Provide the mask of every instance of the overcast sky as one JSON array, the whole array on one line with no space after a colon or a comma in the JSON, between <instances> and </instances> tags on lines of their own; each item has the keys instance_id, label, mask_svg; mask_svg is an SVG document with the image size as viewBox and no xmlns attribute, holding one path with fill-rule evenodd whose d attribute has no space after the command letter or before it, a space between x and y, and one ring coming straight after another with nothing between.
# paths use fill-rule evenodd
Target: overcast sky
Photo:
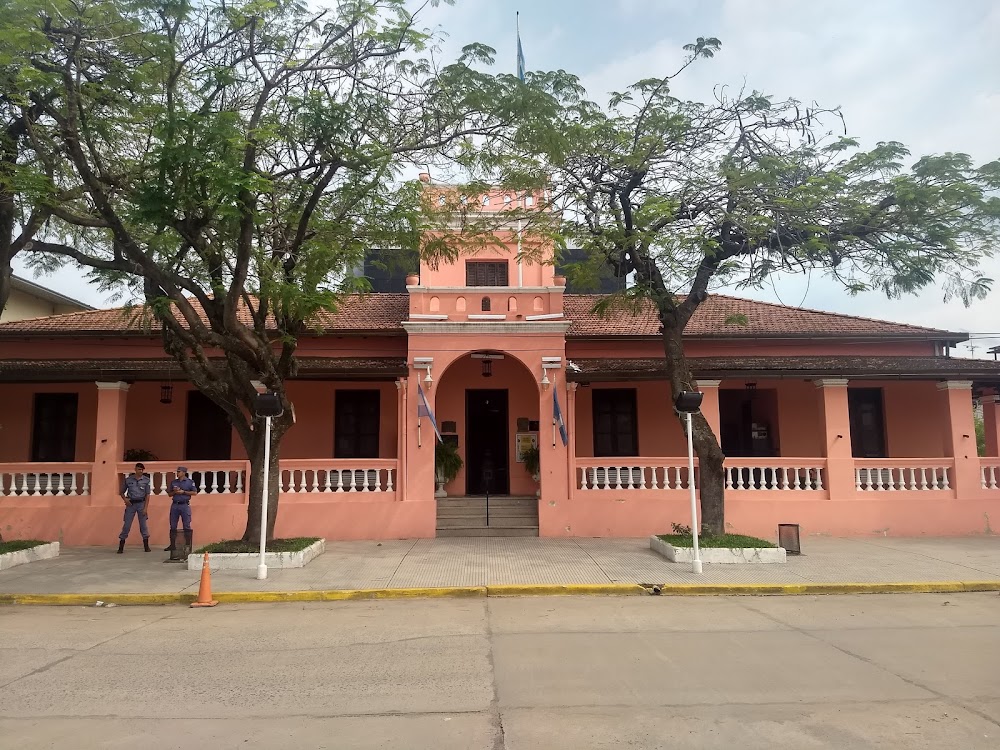
<instances>
[{"instance_id":1,"label":"overcast sky","mask_svg":"<svg viewBox=\"0 0 1000 750\"><path fill-rule=\"evenodd\" d=\"M1000 2L989 0L537 0L521 7L521 38L528 69L564 69L578 74L594 99L642 78L672 73L683 58L682 46L701 35L721 38L723 50L713 59L700 62L679 80L673 92L683 98L707 100L715 84L743 85L772 95L843 107L849 131L867 146L889 139L907 143L914 155L962 150L981 163L1000 157ZM966 308L959 302L944 303L939 289L929 289L918 297L890 301L875 293L850 298L825 278L789 278L764 291L743 294L765 300L963 331L997 335L972 342L981 347L1000 344L1000 257L988 261L986 275L998 280L998 289L988 299ZM449 35L442 52L454 56L463 45L477 40L498 49L498 67L515 71L515 6L490 0L457 0L456 5L430 9L424 20ZM47 280L54 289L102 305L101 295L80 280L79 273L66 270Z\"/></svg>"}]
</instances>

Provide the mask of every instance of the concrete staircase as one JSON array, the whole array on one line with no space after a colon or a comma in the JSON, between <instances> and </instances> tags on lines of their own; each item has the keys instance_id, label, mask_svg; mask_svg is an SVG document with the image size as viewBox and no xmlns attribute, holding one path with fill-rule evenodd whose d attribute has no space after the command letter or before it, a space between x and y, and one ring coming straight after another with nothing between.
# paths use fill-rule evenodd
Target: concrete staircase
<instances>
[{"instance_id":1,"label":"concrete staircase","mask_svg":"<svg viewBox=\"0 0 1000 750\"><path fill-rule=\"evenodd\" d=\"M534 497L504 496L491 496L489 500L489 526L487 522L485 497L453 497L439 498L437 502L437 537L495 537L538 536L538 500Z\"/></svg>"}]
</instances>

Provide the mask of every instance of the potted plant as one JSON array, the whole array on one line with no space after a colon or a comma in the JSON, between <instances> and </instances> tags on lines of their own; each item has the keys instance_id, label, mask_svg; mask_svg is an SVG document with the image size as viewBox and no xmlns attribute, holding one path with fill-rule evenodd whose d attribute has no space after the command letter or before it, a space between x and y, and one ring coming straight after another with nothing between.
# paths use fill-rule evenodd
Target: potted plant
<instances>
[{"instance_id":1,"label":"potted plant","mask_svg":"<svg viewBox=\"0 0 1000 750\"><path fill-rule=\"evenodd\" d=\"M524 465L527 472L531 475L532 479L536 482L540 482L540 452L538 446L531 446L523 451ZM540 496L540 489L536 491L536 496Z\"/></svg>"},{"instance_id":2,"label":"potted plant","mask_svg":"<svg viewBox=\"0 0 1000 750\"><path fill-rule=\"evenodd\" d=\"M447 497L445 485L455 479L464 464L458 450L458 443L451 441L437 442L435 450L435 469L437 486L436 497Z\"/></svg>"},{"instance_id":3,"label":"potted plant","mask_svg":"<svg viewBox=\"0 0 1000 750\"><path fill-rule=\"evenodd\" d=\"M137 462L156 461L158 457L148 450L132 448L125 451L123 460L126 462Z\"/></svg>"}]
</instances>

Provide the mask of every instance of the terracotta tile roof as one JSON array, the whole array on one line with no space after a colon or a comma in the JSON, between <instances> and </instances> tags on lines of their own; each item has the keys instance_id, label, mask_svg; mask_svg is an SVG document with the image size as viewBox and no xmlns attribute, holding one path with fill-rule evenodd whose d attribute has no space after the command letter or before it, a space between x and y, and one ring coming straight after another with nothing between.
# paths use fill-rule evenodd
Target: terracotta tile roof
<instances>
[{"instance_id":1,"label":"terracotta tile roof","mask_svg":"<svg viewBox=\"0 0 1000 750\"><path fill-rule=\"evenodd\" d=\"M971 379L984 384L1000 383L1000 361L942 357L874 356L823 356L755 357L738 356L734 357L688 357L688 363L695 376L715 378L732 377L861 377L876 378L890 376L894 377ZM631 379L660 379L666 375L666 363L664 359L643 358L639 359L601 358L590 359L574 358L572 362L576 369L567 368L567 378L572 381Z\"/></svg>"},{"instance_id":2,"label":"terracotta tile roof","mask_svg":"<svg viewBox=\"0 0 1000 750\"><path fill-rule=\"evenodd\" d=\"M69 360L9 359L0 361L0 381L35 380L68 382L83 377L88 379L117 378L132 380L157 379L172 377L183 381L184 375L175 361L167 359ZM314 377L348 377L352 379L395 377L406 375L408 371L405 359L401 357L345 358L307 356L298 358L299 379ZM219 360L219 367L223 366L223 361Z\"/></svg>"},{"instance_id":3,"label":"terracotta tile roof","mask_svg":"<svg viewBox=\"0 0 1000 750\"><path fill-rule=\"evenodd\" d=\"M756 301L721 295L713 294L699 307L685 331L686 336L703 337L832 336L903 336L955 340L964 340L967 336L936 329ZM567 337L579 338L613 336L655 336L659 334L659 322L653 304L647 302L639 314L633 315L630 311L616 310L604 318L592 312L594 306L602 297L598 295L564 295L565 316L573 321ZM738 315L745 316L746 325L727 321Z\"/></svg>"},{"instance_id":4,"label":"terracotta tile roof","mask_svg":"<svg viewBox=\"0 0 1000 750\"><path fill-rule=\"evenodd\" d=\"M13 335L120 334L147 334L141 316L142 308L136 307L132 309L118 308L79 312L0 324L0 334ZM402 331L401 321L408 316L408 294L371 294L352 297L346 301L337 312L321 312L313 323L331 333L344 332L359 332ZM241 318L249 323L249 313L241 310Z\"/></svg>"},{"instance_id":5,"label":"terracotta tile roof","mask_svg":"<svg viewBox=\"0 0 1000 750\"><path fill-rule=\"evenodd\" d=\"M685 334L692 337L736 337L765 338L770 336L895 337L927 338L951 341L965 341L966 335L929 328L748 300L721 295L712 295L697 311ZM403 333L401 322L408 317L408 294L377 293L347 298L336 313L321 312L313 323L328 333ZM0 324L0 336L75 335L124 334L147 335L137 314L138 308L128 313L123 307L105 310L87 311ZM572 323L567 336L571 338L601 338L622 336L655 337L659 332L659 322L651 304L646 304L637 316L622 310L613 311L605 318L592 312L594 305L601 299L601 295L564 295L565 316ZM732 316L746 316L746 326L731 321Z\"/></svg>"}]
</instances>

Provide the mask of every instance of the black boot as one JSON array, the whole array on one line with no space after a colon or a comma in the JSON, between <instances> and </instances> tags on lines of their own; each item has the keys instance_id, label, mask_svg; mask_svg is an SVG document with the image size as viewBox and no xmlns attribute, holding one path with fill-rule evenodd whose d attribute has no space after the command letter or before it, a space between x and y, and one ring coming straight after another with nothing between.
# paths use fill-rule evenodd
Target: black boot
<instances>
[{"instance_id":1,"label":"black boot","mask_svg":"<svg viewBox=\"0 0 1000 750\"><path fill-rule=\"evenodd\" d=\"M125 540L120 540L119 545L117 552L117 554L123 554L124 549L125 545Z\"/></svg>"},{"instance_id":2,"label":"black boot","mask_svg":"<svg viewBox=\"0 0 1000 750\"><path fill-rule=\"evenodd\" d=\"M144 537L143 540L144 551L146 552L150 552L151 551L148 537Z\"/></svg>"},{"instance_id":3,"label":"black boot","mask_svg":"<svg viewBox=\"0 0 1000 750\"><path fill-rule=\"evenodd\" d=\"M184 530L184 543L188 553L193 552L193 530Z\"/></svg>"},{"instance_id":4,"label":"black boot","mask_svg":"<svg viewBox=\"0 0 1000 750\"><path fill-rule=\"evenodd\" d=\"M172 551L175 549L177 534L177 530L172 530L169 532L170 538L170 542L168 547L163 549L165 551Z\"/></svg>"}]
</instances>

